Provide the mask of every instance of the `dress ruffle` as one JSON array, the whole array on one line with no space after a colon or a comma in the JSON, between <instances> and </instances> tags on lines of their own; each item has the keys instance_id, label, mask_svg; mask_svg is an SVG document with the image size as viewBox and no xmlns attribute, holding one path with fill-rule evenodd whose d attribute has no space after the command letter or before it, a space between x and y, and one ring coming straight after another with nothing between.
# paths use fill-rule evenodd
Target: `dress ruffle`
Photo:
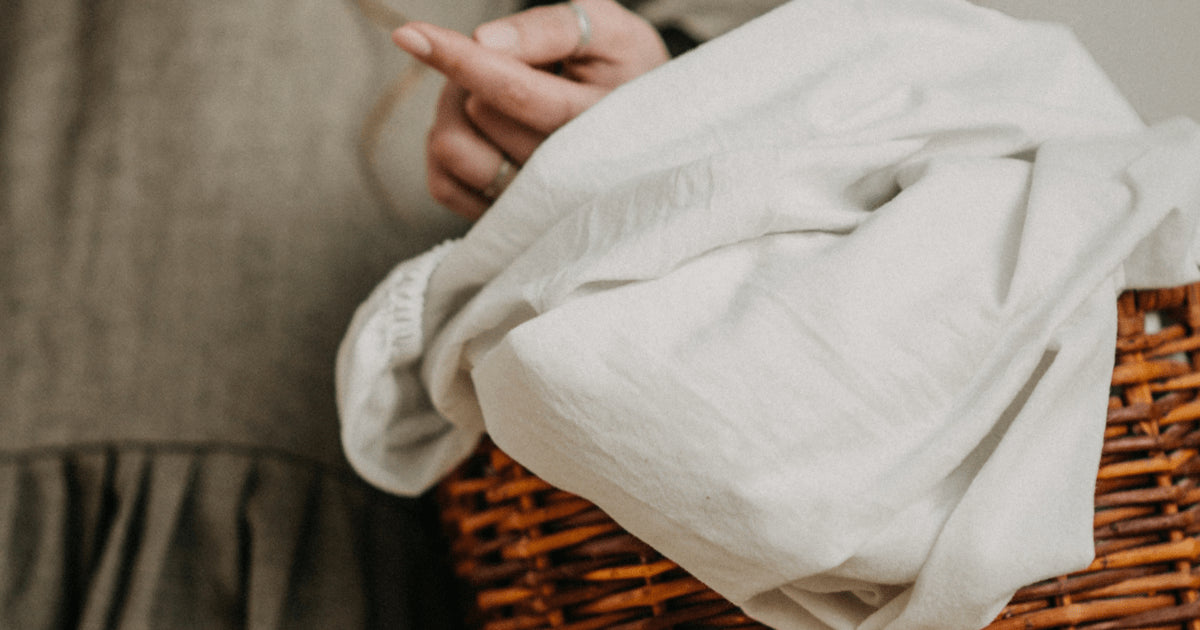
<instances>
[{"instance_id":1,"label":"dress ruffle","mask_svg":"<svg viewBox=\"0 0 1200 630\"><path fill-rule=\"evenodd\" d=\"M285 454L252 450L124 445L0 455L0 591L0 628L42 629L287 628L348 628L429 629L457 627L451 583L434 536L434 517L424 502L384 495L346 473Z\"/></svg>"}]
</instances>

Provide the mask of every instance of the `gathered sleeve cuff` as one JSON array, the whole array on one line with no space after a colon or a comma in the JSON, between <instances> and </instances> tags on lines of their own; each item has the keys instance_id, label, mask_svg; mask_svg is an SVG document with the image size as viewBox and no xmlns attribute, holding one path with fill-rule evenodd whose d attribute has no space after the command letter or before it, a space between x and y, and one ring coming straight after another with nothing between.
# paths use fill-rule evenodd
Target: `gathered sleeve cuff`
<instances>
[{"instance_id":1,"label":"gathered sleeve cuff","mask_svg":"<svg viewBox=\"0 0 1200 630\"><path fill-rule=\"evenodd\" d=\"M425 297L431 275L456 243L451 240L397 266L358 309L338 351L336 371L337 401L342 424L341 434L346 457L359 474L374 485L395 494L416 495L427 489L471 451L479 436L477 431L461 429L442 418L432 407L419 379L420 363L426 344L423 328Z\"/></svg>"}]
</instances>

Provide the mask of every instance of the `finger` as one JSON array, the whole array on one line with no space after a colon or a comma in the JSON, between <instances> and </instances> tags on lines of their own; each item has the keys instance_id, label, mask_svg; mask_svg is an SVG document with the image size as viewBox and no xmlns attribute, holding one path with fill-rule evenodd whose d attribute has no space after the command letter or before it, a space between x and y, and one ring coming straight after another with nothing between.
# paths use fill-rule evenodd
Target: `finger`
<instances>
[{"instance_id":1,"label":"finger","mask_svg":"<svg viewBox=\"0 0 1200 630\"><path fill-rule=\"evenodd\" d=\"M401 47L446 76L450 81L463 87L503 113L536 130L548 134L572 119L599 100L607 92L603 88L579 83L535 69L512 57L490 50L461 34L426 23L411 23L393 32L393 40Z\"/></svg>"},{"instance_id":2,"label":"finger","mask_svg":"<svg viewBox=\"0 0 1200 630\"><path fill-rule=\"evenodd\" d=\"M631 31L642 30L655 31L643 18L611 0L576 0L573 6L565 2L534 8L483 24L474 31L475 39L486 47L509 54L531 65L541 65L573 57L610 59L624 54L633 38L628 36Z\"/></svg>"},{"instance_id":3,"label":"finger","mask_svg":"<svg viewBox=\"0 0 1200 630\"><path fill-rule=\"evenodd\" d=\"M530 65L542 65L566 59L574 54L583 35L577 14L566 3L536 7L481 25L474 32L475 40L487 48L508 54Z\"/></svg>"},{"instance_id":4,"label":"finger","mask_svg":"<svg viewBox=\"0 0 1200 630\"><path fill-rule=\"evenodd\" d=\"M434 200L453 212L470 220L476 220L485 213L491 202L455 179L449 174L435 165L430 164L427 170L427 182L429 191Z\"/></svg>"},{"instance_id":5,"label":"finger","mask_svg":"<svg viewBox=\"0 0 1200 630\"><path fill-rule=\"evenodd\" d=\"M485 190L491 183L505 158L501 151L478 135L472 128L455 128L441 128L430 135L427 149L429 162L435 164L458 180L475 190Z\"/></svg>"},{"instance_id":6,"label":"finger","mask_svg":"<svg viewBox=\"0 0 1200 630\"><path fill-rule=\"evenodd\" d=\"M448 83L439 99L437 116L427 138L426 150L428 163L436 166L439 172L447 174L473 190L484 191L490 187L507 158L500 149L483 137L469 120L465 112L466 93L458 86Z\"/></svg>"},{"instance_id":7,"label":"finger","mask_svg":"<svg viewBox=\"0 0 1200 630\"><path fill-rule=\"evenodd\" d=\"M435 200L456 212L470 218L479 214L490 203L478 192L487 186L496 169L503 158L497 149L482 139L466 117L464 106L467 94L459 85L447 84L440 95L437 106L437 114L428 134L426 145L427 183L431 195Z\"/></svg>"},{"instance_id":8,"label":"finger","mask_svg":"<svg viewBox=\"0 0 1200 630\"><path fill-rule=\"evenodd\" d=\"M579 82L613 88L665 63L670 57L665 44L655 28L646 20L612 0L577 0L531 9L481 25L474 32L475 39L484 46L511 56L530 65L543 67L564 62L558 74Z\"/></svg>"},{"instance_id":9,"label":"finger","mask_svg":"<svg viewBox=\"0 0 1200 630\"><path fill-rule=\"evenodd\" d=\"M541 143L547 138L546 134L534 130L497 110L478 98L472 96L467 99L465 106L466 115L473 125L493 144L518 164L524 164Z\"/></svg>"}]
</instances>

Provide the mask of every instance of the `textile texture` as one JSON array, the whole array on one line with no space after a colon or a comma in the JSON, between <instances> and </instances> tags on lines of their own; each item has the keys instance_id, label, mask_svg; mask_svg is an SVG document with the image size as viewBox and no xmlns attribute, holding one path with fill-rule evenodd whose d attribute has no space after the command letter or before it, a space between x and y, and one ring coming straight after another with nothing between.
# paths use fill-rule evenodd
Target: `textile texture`
<instances>
[{"instance_id":1,"label":"textile texture","mask_svg":"<svg viewBox=\"0 0 1200 630\"><path fill-rule=\"evenodd\" d=\"M423 230L403 230L369 186L355 149L370 106L402 67L403 55L349 3L319 0L244 2L9 1L0 12L0 469L0 629L280 628L438 628L455 626L434 530L422 501L389 497L354 478L339 448L331 371L338 339L354 308L395 259L418 251L447 225L431 218Z\"/></svg>"},{"instance_id":2,"label":"textile texture","mask_svg":"<svg viewBox=\"0 0 1200 630\"><path fill-rule=\"evenodd\" d=\"M387 350L363 341L388 325L375 297L360 309L343 344L339 394L347 447L373 482L395 492L418 493L466 455L484 431L511 457L554 485L593 501L621 525L755 617L778 629L973 628L984 626L1023 585L1085 567L1092 558L1092 503L1114 347L1117 296L1124 288L1178 285L1198 280L1196 231L1200 221L1200 127L1184 118L1147 128L1066 28L1020 21L956 0L796 0L630 83L551 137L473 230L448 248L427 279L398 271L388 279L426 285L415 345ZM386 281L375 295L401 293Z\"/></svg>"},{"instance_id":3,"label":"textile texture","mask_svg":"<svg viewBox=\"0 0 1200 630\"><path fill-rule=\"evenodd\" d=\"M306 628L436 629L458 627L453 586L442 571L443 563L426 504L382 495L350 475L282 454L212 448L135 446L86 448L0 456L0 627L25 630L205 628L297 629Z\"/></svg>"}]
</instances>

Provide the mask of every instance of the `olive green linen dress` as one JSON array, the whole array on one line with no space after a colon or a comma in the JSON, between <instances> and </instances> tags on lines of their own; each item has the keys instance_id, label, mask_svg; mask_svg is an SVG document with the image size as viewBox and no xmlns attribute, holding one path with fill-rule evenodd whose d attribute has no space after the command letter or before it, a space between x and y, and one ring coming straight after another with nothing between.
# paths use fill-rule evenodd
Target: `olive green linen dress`
<instances>
[{"instance_id":1,"label":"olive green linen dress","mask_svg":"<svg viewBox=\"0 0 1200 630\"><path fill-rule=\"evenodd\" d=\"M456 620L433 520L426 503L385 496L354 477L341 455L331 374L336 348L355 307L393 264L461 226L416 215L399 222L372 191L356 151L360 126L404 59L348 0L258 1L6 0L0 10L0 629L82 628L445 628ZM406 162L381 165L382 170L419 172L419 151Z\"/></svg>"}]
</instances>

